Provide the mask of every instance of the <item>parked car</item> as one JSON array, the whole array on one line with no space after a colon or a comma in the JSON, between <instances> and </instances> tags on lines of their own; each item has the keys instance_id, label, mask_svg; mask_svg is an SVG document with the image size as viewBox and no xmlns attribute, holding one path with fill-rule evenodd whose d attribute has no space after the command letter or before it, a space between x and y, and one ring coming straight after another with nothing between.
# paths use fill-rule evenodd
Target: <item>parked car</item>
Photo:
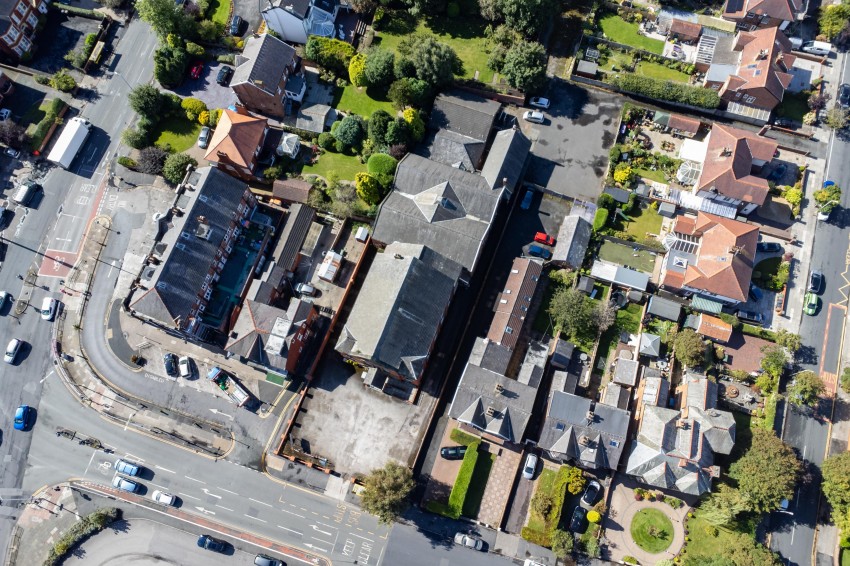
<instances>
[{"instance_id":1,"label":"parked car","mask_svg":"<svg viewBox=\"0 0 850 566\"><path fill-rule=\"evenodd\" d=\"M168 376L177 377L178 373L177 366L177 362L176 355L172 353L168 352L164 354L163 359L165 370Z\"/></svg>"},{"instance_id":2,"label":"parked car","mask_svg":"<svg viewBox=\"0 0 850 566\"><path fill-rule=\"evenodd\" d=\"M796 128L796 124L794 120L787 118L777 118L774 122L775 126L788 129L792 129Z\"/></svg>"},{"instance_id":3,"label":"parked car","mask_svg":"<svg viewBox=\"0 0 850 566\"><path fill-rule=\"evenodd\" d=\"M760 313L752 311L738 310L736 312L736 316L743 321L753 324L761 325L764 321L764 316Z\"/></svg>"},{"instance_id":4,"label":"parked car","mask_svg":"<svg viewBox=\"0 0 850 566\"><path fill-rule=\"evenodd\" d=\"M783 250L782 246L778 243L772 242L761 242L757 244L757 251L764 253L781 253Z\"/></svg>"},{"instance_id":5,"label":"parked car","mask_svg":"<svg viewBox=\"0 0 850 566\"><path fill-rule=\"evenodd\" d=\"M754 283L750 283L749 290L749 297L753 300L757 302L761 301L763 294L762 290L758 288Z\"/></svg>"},{"instance_id":6,"label":"parked car","mask_svg":"<svg viewBox=\"0 0 850 566\"><path fill-rule=\"evenodd\" d=\"M191 360L186 356L181 356L178 361L178 370L181 377L186 378L191 377L193 373Z\"/></svg>"},{"instance_id":7,"label":"parked car","mask_svg":"<svg viewBox=\"0 0 850 566\"><path fill-rule=\"evenodd\" d=\"M11 110L7 108L2 108L4 109L0 109L0 122L6 121L11 115Z\"/></svg>"},{"instance_id":8,"label":"parked car","mask_svg":"<svg viewBox=\"0 0 850 566\"><path fill-rule=\"evenodd\" d=\"M204 66L203 62L199 61L195 61L192 65L190 69L190 77L193 79L199 79L203 70Z\"/></svg>"},{"instance_id":9,"label":"parked car","mask_svg":"<svg viewBox=\"0 0 850 566\"><path fill-rule=\"evenodd\" d=\"M12 298L11 294L5 291L0 291L0 311L4 307L6 302Z\"/></svg>"},{"instance_id":10,"label":"parked car","mask_svg":"<svg viewBox=\"0 0 850 566\"><path fill-rule=\"evenodd\" d=\"M547 109L550 107L550 100L546 98L540 97L532 97L529 101L529 105L540 108Z\"/></svg>"},{"instance_id":11,"label":"parked car","mask_svg":"<svg viewBox=\"0 0 850 566\"><path fill-rule=\"evenodd\" d=\"M808 286L808 291L817 294L819 293L823 285L823 273L817 270L813 270L810 275Z\"/></svg>"},{"instance_id":12,"label":"parked car","mask_svg":"<svg viewBox=\"0 0 850 566\"><path fill-rule=\"evenodd\" d=\"M5 155L16 159L20 157L21 152L20 151L10 147L7 147L4 151Z\"/></svg>"},{"instance_id":13,"label":"parked car","mask_svg":"<svg viewBox=\"0 0 850 566\"><path fill-rule=\"evenodd\" d=\"M21 405L16 410L14 417L13 425L15 430L27 430L30 423L32 412L32 408L26 405Z\"/></svg>"},{"instance_id":14,"label":"parked car","mask_svg":"<svg viewBox=\"0 0 850 566\"><path fill-rule=\"evenodd\" d=\"M315 295L316 291L315 287L308 283L303 282L296 285L295 289L298 294L304 296L311 296Z\"/></svg>"},{"instance_id":15,"label":"parked car","mask_svg":"<svg viewBox=\"0 0 850 566\"><path fill-rule=\"evenodd\" d=\"M538 257L547 260L551 258L552 253L548 250L536 245L531 245L528 250L528 255L534 257Z\"/></svg>"},{"instance_id":16,"label":"parked car","mask_svg":"<svg viewBox=\"0 0 850 566\"><path fill-rule=\"evenodd\" d=\"M198 147L205 150L208 146L211 138L212 132L211 128L208 126L204 126L201 130L198 137L197 143Z\"/></svg>"},{"instance_id":17,"label":"parked car","mask_svg":"<svg viewBox=\"0 0 850 566\"><path fill-rule=\"evenodd\" d=\"M227 86L229 83L234 72L233 68L225 65L220 68L217 74L216 82L222 86Z\"/></svg>"},{"instance_id":18,"label":"parked car","mask_svg":"<svg viewBox=\"0 0 850 566\"><path fill-rule=\"evenodd\" d=\"M534 194L533 190L527 189L524 195L520 206L522 210L528 210L532 203Z\"/></svg>"},{"instance_id":19,"label":"parked car","mask_svg":"<svg viewBox=\"0 0 850 566\"><path fill-rule=\"evenodd\" d=\"M40 312L42 319L48 321L52 321L55 315L56 310L58 302L56 299L50 297L46 297L43 299L42 306Z\"/></svg>"},{"instance_id":20,"label":"parked car","mask_svg":"<svg viewBox=\"0 0 850 566\"><path fill-rule=\"evenodd\" d=\"M4 360L5 362L10 364L14 363L22 345L22 341L18 339L14 338L9 342L5 351Z\"/></svg>"},{"instance_id":21,"label":"parked car","mask_svg":"<svg viewBox=\"0 0 850 566\"><path fill-rule=\"evenodd\" d=\"M839 87L838 102L842 108L846 108L850 107L850 84L844 83Z\"/></svg>"},{"instance_id":22,"label":"parked car","mask_svg":"<svg viewBox=\"0 0 850 566\"><path fill-rule=\"evenodd\" d=\"M129 461L119 458L114 463L114 469L119 473L124 474L128 476L136 476L139 474L140 468L139 466Z\"/></svg>"},{"instance_id":23,"label":"parked car","mask_svg":"<svg viewBox=\"0 0 850 566\"><path fill-rule=\"evenodd\" d=\"M464 458L467 448L467 446L459 446L442 447L440 451L441 457L448 460L460 460Z\"/></svg>"},{"instance_id":24,"label":"parked car","mask_svg":"<svg viewBox=\"0 0 850 566\"><path fill-rule=\"evenodd\" d=\"M819 296L812 292L808 292L804 297L804 311L806 315L813 316L816 314L820 305L820 300Z\"/></svg>"},{"instance_id":25,"label":"parked car","mask_svg":"<svg viewBox=\"0 0 850 566\"><path fill-rule=\"evenodd\" d=\"M112 486L120 490L126 491L132 493L136 493L139 489L139 484L135 482L118 475L115 475L112 482Z\"/></svg>"},{"instance_id":26,"label":"parked car","mask_svg":"<svg viewBox=\"0 0 850 566\"><path fill-rule=\"evenodd\" d=\"M540 243L550 246L555 246L555 238L543 232L537 232L534 237L534 241Z\"/></svg>"},{"instance_id":27,"label":"parked car","mask_svg":"<svg viewBox=\"0 0 850 566\"><path fill-rule=\"evenodd\" d=\"M545 120L543 113L536 111L526 111L523 115L523 119L530 122L540 124L544 124Z\"/></svg>"},{"instance_id":28,"label":"parked car","mask_svg":"<svg viewBox=\"0 0 850 566\"><path fill-rule=\"evenodd\" d=\"M454 542L467 548L478 550L483 550L483 541L479 538L470 536L463 533L457 532L454 537Z\"/></svg>"},{"instance_id":29,"label":"parked car","mask_svg":"<svg viewBox=\"0 0 850 566\"><path fill-rule=\"evenodd\" d=\"M785 163L781 163L771 171L767 178L770 181L778 182L783 178L787 170L787 166Z\"/></svg>"},{"instance_id":30,"label":"parked car","mask_svg":"<svg viewBox=\"0 0 850 566\"><path fill-rule=\"evenodd\" d=\"M238 14L234 14L231 21L230 26L230 34L234 36L239 35L243 23L243 19Z\"/></svg>"},{"instance_id":31,"label":"parked car","mask_svg":"<svg viewBox=\"0 0 850 566\"><path fill-rule=\"evenodd\" d=\"M152 495L152 499L157 502L169 506L174 505L175 500L175 496L160 490L155 490Z\"/></svg>"},{"instance_id":32,"label":"parked car","mask_svg":"<svg viewBox=\"0 0 850 566\"><path fill-rule=\"evenodd\" d=\"M258 554L255 558L254 563L255 566L285 566L283 562L267 555L262 554Z\"/></svg>"},{"instance_id":33,"label":"parked car","mask_svg":"<svg viewBox=\"0 0 850 566\"><path fill-rule=\"evenodd\" d=\"M588 506L592 506L601 491L601 486L596 480L591 480L588 484L583 495L581 499L582 503Z\"/></svg>"},{"instance_id":34,"label":"parked car","mask_svg":"<svg viewBox=\"0 0 850 566\"><path fill-rule=\"evenodd\" d=\"M227 548L227 544L226 542L215 538L209 535L201 535L196 542L198 546L204 549L222 553L226 552Z\"/></svg>"},{"instance_id":35,"label":"parked car","mask_svg":"<svg viewBox=\"0 0 850 566\"><path fill-rule=\"evenodd\" d=\"M526 459L523 469L522 473L522 477L529 480L533 479L537 467L538 461L538 455L531 453L529 453Z\"/></svg>"},{"instance_id":36,"label":"parked car","mask_svg":"<svg viewBox=\"0 0 850 566\"><path fill-rule=\"evenodd\" d=\"M570 523L569 530L573 532L579 533L583 533L586 528L586 513L585 509L580 506L576 506L573 512Z\"/></svg>"}]
</instances>

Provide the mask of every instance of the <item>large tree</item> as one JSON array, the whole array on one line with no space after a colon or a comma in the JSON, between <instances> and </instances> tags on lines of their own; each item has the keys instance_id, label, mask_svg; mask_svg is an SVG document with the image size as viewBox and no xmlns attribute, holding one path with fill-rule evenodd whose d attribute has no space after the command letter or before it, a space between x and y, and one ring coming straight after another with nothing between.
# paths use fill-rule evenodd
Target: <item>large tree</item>
<instances>
[{"instance_id":1,"label":"large tree","mask_svg":"<svg viewBox=\"0 0 850 566\"><path fill-rule=\"evenodd\" d=\"M542 88L546 80L546 52L542 45L536 42L521 41L510 47L506 53L501 71L510 85L524 92L529 92Z\"/></svg>"},{"instance_id":2,"label":"large tree","mask_svg":"<svg viewBox=\"0 0 850 566\"><path fill-rule=\"evenodd\" d=\"M395 57L393 52L381 49L371 49L366 57L365 70L365 76L366 82L369 86L380 87L384 87L390 84L394 78L394 67Z\"/></svg>"},{"instance_id":3,"label":"large tree","mask_svg":"<svg viewBox=\"0 0 850 566\"><path fill-rule=\"evenodd\" d=\"M181 32L184 24L183 21L186 17L183 13L181 5L171 0L137 0L135 3L135 8L142 20L150 24L155 33L162 38L169 34L176 34Z\"/></svg>"},{"instance_id":4,"label":"large tree","mask_svg":"<svg viewBox=\"0 0 850 566\"><path fill-rule=\"evenodd\" d=\"M347 147L359 148L366 134L366 125L362 117L352 114L345 117L341 122L333 136Z\"/></svg>"},{"instance_id":5,"label":"large tree","mask_svg":"<svg viewBox=\"0 0 850 566\"><path fill-rule=\"evenodd\" d=\"M762 369L774 380L778 380L782 375L788 362L788 355L783 347L776 345L771 346L766 346L761 349L762 357L760 364Z\"/></svg>"},{"instance_id":6,"label":"large tree","mask_svg":"<svg viewBox=\"0 0 850 566\"><path fill-rule=\"evenodd\" d=\"M167 45L162 46L154 52L154 77L164 86L169 87L178 85L184 77L188 58L186 51L180 48L174 48Z\"/></svg>"},{"instance_id":7,"label":"large tree","mask_svg":"<svg viewBox=\"0 0 850 566\"><path fill-rule=\"evenodd\" d=\"M539 32L550 20L558 5L557 0L479 0L479 6L483 17L492 21L502 19L508 27L529 38L535 38Z\"/></svg>"},{"instance_id":8,"label":"large tree","mask_svg":"<svg viewBox=\"0 0 850 566\"><path fill-rule=\"evenodd\" d=\"M847 25L850 18L850 5L844 3L825 6L820 9L821 12L818 21L820 33L826 36L830 40L839 34Z\"/></svg>"},{"instance_id":9,"label":"large tree","mask_svg":"<svg viewBox=\"0 0 850 566\"><path fill-rule=\"evenodd\" d=\"M686 366L691 367L698 366L704 361L705 349L705 344L701 336L691 329L687 328L676 334L673 343L675 357Z\"/></svg>"},{"instance_id":10,"label":"large tree","mask_svg":"<svg viewBox=\"0 0 850 566\"><path fill-rule=\"evenodd\" d=\"M9 119L0 123L0 142L16 149L20 149L26 146L30 143L30 137L26 132L25 128Z\"/></svg>"},{"instance_id":11,"label":"large tree","mask_svg":"<svg viewBox=\"0 0 850 566\"><path fill-rule=\"evenodd\" d=\"M373 470L365 479L364 483L365 487L361 499L362 507L368 512L378 517L380 524L392 524L398 516L406 510L409 504L409 497L415 485L412 473L410 469L390 460L383 468Z\"/></svg>"},{"instance_id":12,"label":"large tree","mask_svg":"<svg viewBox=\"0 0 850 566\"><path fill-rule=\"evenodd\" d=\"M144 84L136 87L131 91L128 97L129 104L134 111L141 116L153 120L157 120L160 118L159 113L162 107L163 100L160 91L152 85L148 84Z\"/></svg>"},{"instance_id":13,"label":"large tree","mask_svg":"<svg viewBox=\"0 0 850 566\"><path fill-rule=\"evenodd\" d=\"M725 527L729 526L737 515L749 509L746 500L739 490L725 484L719 484L706 500L700 506L700 517L707 522L718 527Z\"/></svg>"},{"instance_id":14,"label":"large tree","mask_svg":"<svg viewBox=\"0 0 850 566\"><path fill-rule=\"evenodd\" d=\"M370 117L368 123L368 138L377 146L383 146L387 143L385 139L388 125L393 121L393 117L390 114L383 110L376 110Z\"/></svg>"},{"instance_id":15,"label":"large tree","mask_svg":"<svg viewBox=\"0 0 850 566\"><path fill-rule=\"evenodd\" d=\"M460 64L459 60L454 50L449 46L439 41L433 36L424 37L413 46L410 52L410 59L416 69L417 78L435 87L443 86L451 81Z\"/></svg>"},{"instance_id":16,"label":"large tree","mask_svg":"<svg viewBox=\"0 0 850 566\"><path fill-rule=\"evenodd\" d=\"M824 461L821 468L823 480L822 487L823 492L833 508L833 516L837 513L846 514L850 508L850 452L845 452L830 457Z\"/></svg>"},{"instance_id":17,"label":"large tree","mask_svg":"<svg viewBox=\"0 0 850 566\"><path fill-rule=\"evenodd\" d=\"M583 293L574 288L561 287L555 292L550 303L548 311L556 328L568 335L574 335L582 333L588 328L592 327L594 323L593 307Z\"/></svg>"},{"instance_id":18,"label":"large tree","mask_svg":"<svg viewBox=\"0 0 850 566\"><path fill-rule=\"evenodd\" d=\"M780 329L775 333L776 343L785 348L793 355L802 348L802 343L800 335L792 333L785 329Z\"/></svg>"},{"instance_id":19,"label":"large tree","mask_svg":"<svg viewBox=\"0 0 850 566\"><path fill-rule=\"evenodd\" d=\"M754 427L751 446L742 457L731 465L729 474L737 483L739 491L746 501L749 509L758 513L768 512L777 509L783 499L792 499L795 485L801 470L800 463L792 449L770 431Z\"/></svg>"},{"instance_id":20,"label":"large tree","mask_svg":"<svg viewBox=\"0 0 850 566\"><path fill-rule=\"evenodd\" d=\"M178 184L184 179L189 165L197 166L197 161L192 157L187 154L181 153L176 153L170 155L166 158L162 172L162 176L169 182L174 185Z\"/></svg>"},{"instance_id":21,"label":"large tree","mask_svg":"<svg viewBox=\"0 0 850 566\"><path fill-rule=\"evenodd\" d=\"M825 386L823 381L814 371L803 371L796 375L793 383L788 390L788 395L789 401L793 404L811 406L816 405L820 397L825 392Z\"/></svg>"}]
</instances>

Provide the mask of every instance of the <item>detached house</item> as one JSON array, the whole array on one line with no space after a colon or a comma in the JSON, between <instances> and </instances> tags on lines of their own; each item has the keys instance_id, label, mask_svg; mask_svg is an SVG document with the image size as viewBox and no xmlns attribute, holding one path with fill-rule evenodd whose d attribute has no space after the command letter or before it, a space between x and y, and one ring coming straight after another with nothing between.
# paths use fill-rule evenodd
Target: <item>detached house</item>
<instances>
[{"instance_id":1,"label":"detached house","mask_svg":"<svg viewBox=\"0 0 850 566\"><path fill-rule=\"evenodd\" d=\"M305 45L310 35L348 40L348 35L344 25L339 20L341 14L347 14L351 8L347 3L339 0L260 0L262 15L268 27L278 33L286 41Z\"/></svg>"},{"instance_id":2,"label":"detached house","mask_svg":"<svg viewBox=\"0 0 850 566\"><path fill-rule=\"evenodd\" d=\"M0 6L0 49L3 53L5 59L13 63L18 63L23 55L33 50L37 27L39 22L39 15L47 14L49 2L42 0L4 0Z\"/></svg>"},{"instance_id":3,"label":"detached house","mask_svg":"<svg viewBox=\"0 0 850 566\"><path fill-rule=\"evenodd\" d=\"M249 37L246 41L243 52L236 56L236 67L230 86L238 98L241 105L251 111L272 117L281 118L285 117L288 101L301 102L306 91L306 83L302 74L298 73L299 60L294 49L279 39L267 34Z\"/></svg>"},{"instance_id":4,"label":"detached house","mask_svg":"<svg viewBox=\"0 0 850 566\"><path fill-rule=\"evenodd\" d=\"M784 31L791 22L804 19L806 15L808 4L808 0L727 0L722 14L722 18L735 22L738 29L751 31L760 28L767 28L776 27Z\"/></svg>"},{"instance_id":5,"label":"detached house","mask_svg":"<svg viewBox=\"0 0 850 566\"><path fill-rule=\"evenodd\" d=\"M257 170L258 159L268 132L267 119L251 116L246 113L225 109L222 113L208 147L205 157L210 163L236 177L248 181L254 177Z\"/></svg>"},{"instance_id":6,"label":"detached house","mask_svg":"<svg viewBox=\"0 0 850 566\"><path fill-rule=\"evenodd\" d=\"M663 244L668 251L662 270L662 287L685 294L694 294L707 297L731 305L747 301L759 231L756 226L730 219L700 212L697 217L679 215L672 231L664 237Z\"/></svg>"}]
</instances>

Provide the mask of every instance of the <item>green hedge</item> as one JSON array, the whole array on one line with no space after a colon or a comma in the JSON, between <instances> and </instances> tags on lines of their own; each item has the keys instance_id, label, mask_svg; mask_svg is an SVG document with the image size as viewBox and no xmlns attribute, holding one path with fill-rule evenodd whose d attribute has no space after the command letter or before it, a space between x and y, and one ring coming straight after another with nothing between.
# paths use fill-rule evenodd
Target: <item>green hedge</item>
<instances>
[{"instance_id":1,"label":"green hedge","mask_svg":"<svg viewBox=\"0 0 850 566\"><path fill-rule=\"evenodd\" d=\"M60 4L50 3L49 7L54 10L67 12L79 16L101 21L105 16L95 11L65 4Z\"/></svg>"},{"instance_id":2,"label":"green hedge","mask_svg":"<svg viewBox=\"0 0 850 566\"><path fill-rule=\"evenodd\" d=\"M36 124L31 133L28 130L31 140L30 145L33 150L38 150L41 146L51 126L58 121L59 115L66 106L66 102L59 98L51 100L44 116L41 121Z\"/></svg>"},{"instance_id":3,"label":"green hedge","mask_svg":"<svg viewBox=\"0 0 850 566\"><path fill-rule=\"evenodd\" d=\"M550 534L541 532L530 528L525 525L521 530L521 537L527 541L547 548L551 546Z\"/></svg>"},{"instance_id":4,"label":"green hedge","mask_svg":"<svg viewBox=\"0 0 850 566\"><path fill-rule=\"evenodd\" d=\"M609 214L609 211L605 208L598 208L596 212L594 217L593 228L594 232L598 232L606 226Z\"/></svg>"},{"instance_id":5,"label":"green hedge","mask_svg":"<svg viewBox=\"0 0 850 566\"><path fill-rule=\"evenodd\" d=\"M640 94L656 99L665 100L710 109L717 109L720 105L720 98L716 91L708 88L694 86L628 73L622 73L611 78L609 82L614 86L624 91Z\"/></svg>"},{"instance_id":6,"label":"green hedge","mask_svg":"<svg viewBox=\"0 0 850 566\"><path fill-rule=\"evenodd\" d=\"M77 545L105 528L110 524L120 518L121 510L117 508L104 508L91 513L81 520L73 524L68 530L54 545L50 550L47 559L43 562L44 566L54 566L62 563L66 555Z\"/></svg>"},{"instance_id":7,"label":"green hedge","mask_svg":"<svg viewBox=\"0 0 850 566\"><path fill-rule=\"evenodd\" d=\"M776 343L776 337L775 333L769 330L756 326L745 323L741 325L741 332L744 334L764 339Z\"/></svg>"},{"instance_id":8,"label":"green hedge","mask_svg":"<svg viewBox=\"0 0 850 566\"><path fill-rule=\"evenodd\" d=\"M761 415L755 419L754 424L763 429L772 431L774 427L776 417L778 398L778 394L774 392L765 399L765 405Z\"/></svg>"},{"instance_id":9,"label":"green hedge","mask_svg":"<svg viewBox=\"0 0 850 566\"><path fill-rule=\"evenodd\" d=\"M480 444L480 440L467 445L467 450L457 476L449 498L449 506L453 512L456 510L458 516L460 515L475 468L478 458L478 449Z\"/></svg>"},{"instance_id":10,"label":"green hedge","mask_svg":"<svg viewBox=\"0 0 850 566\"><path fill-rule=\"evenodd\" d=\"M480 442L480 439L476 436L467 433L458 428L451 431L450 436L451 440L461 445L468 446L475 442Z\"/></svg>"},{"instance_id":11,"label":"green hedge","mask_svg":"<svg viewBox=\"0 0 850 566\"><path fill-rule=\"evenodd\" d=\"M552 531L558 527L567 492L567 489L571 479L571 472L572 466L562 465L559 469L552 489L553 503L547 522Z\"/></svg>"}]
</instances>

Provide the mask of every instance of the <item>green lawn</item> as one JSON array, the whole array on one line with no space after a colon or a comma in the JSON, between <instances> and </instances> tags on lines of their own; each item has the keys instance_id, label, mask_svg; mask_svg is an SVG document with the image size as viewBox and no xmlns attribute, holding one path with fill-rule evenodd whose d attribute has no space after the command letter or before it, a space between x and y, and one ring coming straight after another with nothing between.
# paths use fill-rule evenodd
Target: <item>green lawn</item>
<instances>
[{"instance_id":1,"label":"green lawn","mask_svg":"<svg viewBox=\"0 0 850 566\"><path fill-rule=\"evenodd\" d=\"M644 178L661 183L669 183L663 171L659 170L651 170L639 168L636 168L632 170L640 177Z\"/></svg>"},{"instance_id":2,"label":"green lawn","mask_svg":"<svg viewBox=\"0 0 850 566\"><path fill-rule=\"evenodd\" d=\"M327 178L332 171L342 180L354 181L356 172L366 172L366 165L361 163L358 157L326 151L319 157L318 162L314 165L303 165L302 174L314 174Z\"/></svg>"},{"instance_id":3,"label":"green lawn","mask_svg":"<svg viewBox=\"0 0 850 566\"><path fill-rule=\"evenodd\" d=\"M376 110L384 110L394 116L396 112L392 104L386 97L386 92L373 89L367 89L363 87L358 87L350 84L343 88L337 88L335 94L334 107L343 111L360 115L367 118L373 114Z\"/></svg>"},{"instance_id":4,"label":"green lawn","mask_svg":"<svg viewBox=\"0 0 850 566\"><path fill-rule=\"evenodd\" d=\"M690 80L690 75L668 67L662 64L648 61L641 61L636 68L636 73L640 75L652 78L688 84Z\"/></svg>"},{"instance_id":5,"label":"green lawn","mask_svg":"<svg viewBox=\"0 0 850 566\"><path fill-rule=\"evenodd\" d=\"M660 40L649 38L638 33L638 24L627 22L619 16L615 14L609 14L602 18L599 23L606 37L612 41L661 55L663 51L664 42Z\"/></svg>"},{"instance_id":6,"label":"green lawn","mask_svg":"<svg viewBox=\"0 0 850 566\"><path fill-rule=\"evenodd\" d=\"M615 66L620 71L627 67L631 67L633 60L632 54L620 51L611 50L608 55L603 64L600 65L600 71L613 72Z\"/></svg>"},{"instance_id":7,"label":"green lawn","mask_svg":"<svg viewBox=\"0 0 850 566\"><path fill-rule=\"evenodd\" d=\"M479 454L467 492L464 500L462 514L463 516L473 518L477 517L492 466L495 461L496 455L491 453L481 451Z\"/></svg>"},{"instance_id":8,"label":"green lawn","mask_svg":"<svg viewBox=\"0 0 850 566\"><path fill-rule=\"evenodd\" d=\"M493 81L493 71L487 67L488 53L484 31L487 25L483 18L462 18L450 19L446 17L422 18L417 20L405 12L397 11L388 14L386 26L376 35L375 44L395 52L401 40L413 33L435 34L438 39L452 47L465 67L461 76L465 78L474 78L477 70L479 81L488 84Z\"/></svg>"},{"instance_id":9,"label":"green lawn","mask_svg":"<svg viewBox=\"0 0 850 566\"><path fill-rule=\"evenodd\" d=\"M18 123L22 127L26 128L30 125L36 125L44 118L50 106L52 99L45 98L40 102L33 104L21 118Z\"/></svg>"},{"instance_id":10,"label":"green lawn","mask_svg":"<svg viewBox=\"0 0 850 566\"><path fill-rule=\"evenodd\" d=\"M638 250L636 253L631 246L620 244L606 240L601 246L599 254L599 258L603 260L633 268L646 273L652 274L655 262L655 257L651 252L644 250Z\"/></svg>"},{"instance_id":11,"label":"green lawn","mask_svg":"<svg viewBox=\"0 0 850 566\"><path fill-rule=\"evenodd\" d=\"M689 541L686 542L685 548L689 557L715 557L718 553L718 549L738 546L740 543L737 537L738 533L749 533L750 525L746 520L733 523L730 528L721 527L717 528L717 536L713 536L714 531L711 525L701 517L701 511L697 508L694 512L694 516L688 520ZM760 517L755 515L754 520L757 524Z\"/></svg>"},{"instance_id":12,"label":"green lawn","mask_svg":"<svg viewBox=\"0 0 850 566\"><path fill-rule=\"evenodd\" d=\"M228 25L230 16L231 0L210 0L209 7L207 13L207 17L213 21L224 25Z\"/></svg>"},{"instance_id":13,"label":"green lawn","mask_svg":"<svg viewBox=\"0 0 850 566\"><path fill-rule=\"evenodd\" d=\"M672 542L673 528L671 521L661 510L650 508L640 510L633 518L630 528L631 537L641 549L653 554L659 553L667 549Z\"/></svg>"},{"instance_id":14,"label":"green lawn","mask_svg":"<svg viewBox=\"0 0 850 566\"><path fill-rule=\"evenodd\" d=\"M850 566L850 549L843 549L841 550L840 559L840 565L843 566Z\"/></svg>"},{"instance_id":15,"label":"green lawn","mask_svg":"<svg viewBox=\"0 0 850 566\"><path fill-rule=\"evenodd\" d=\"M810 111L808 104L808 96L802 93L794 93L786 91L783 96L783 100L781 104L776 107L776 114L780 117L792 119L802 123L803 116Z\"/></svg>"},{"instance_id":16,"label":"green lawn","mask_svg":"<svg viewBox=\"0 0 850 566\"><path fill-rule=\"evenodd\" d=\"M170 145L171 149L176 152L182 152L192 147L197 141L198 136L202 127L198 122L191 122L187 119L183 118L167 118L159 122L156 127L154 133L155 145L162 146Z\"/></svg>"},{"instance_id":17,"label":"green lawn","mask_svg":"<svg viewBox=\"0 0 850 566\"><path fill-rule=\"evenodd\" d=\"M617 214L616 221L613 225L615 230L622 230L639 240L647 239L647 233L658 235L660 233L663 219L658 212L649 208L643 209L635 206L635 212L629 214L630 221L626 222ZM657 170L651 173L659 173Z\"/></svg>"},{"instance_id":18,"label":"green lawn","mask_svg":"<svg viewBox=\"0 0 850 566\"><path fill-rule=\"evenodd\" d=\"M629 303L626 307L617 311L616 320L615 324L605 331L600 338L597 353L597 357L606 361L609 354L616 344L619 339L621 332L628 332L632 334L636 334L640 327L641 306L634 303Z\"/></svg>"}]
</instances>

